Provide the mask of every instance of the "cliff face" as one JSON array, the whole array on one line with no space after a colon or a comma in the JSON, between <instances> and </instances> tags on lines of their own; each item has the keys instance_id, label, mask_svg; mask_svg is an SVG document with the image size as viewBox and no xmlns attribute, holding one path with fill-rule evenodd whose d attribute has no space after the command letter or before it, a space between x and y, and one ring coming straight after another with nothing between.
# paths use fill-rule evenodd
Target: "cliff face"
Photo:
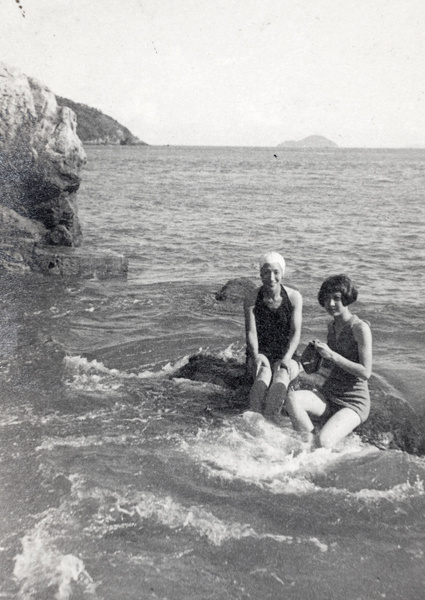
<instances>
[{"instance_id":1,"label":"cliff face","mask_svg":"<svg viewBox=\"0 0 425 600\"><path fill-rule=\"evenodd\" d=\"M87 159L81 142L76 133L76 116L70 108L58 106L55 96L46 86L14 69L0 63L0 227L1 231L0 252L0 266L9 270L28 268L31 264L34 247L40 244L64 246L77 246L81 239L81 230L77 215L76 194L80 184L80 170Z\"/></svg>"},{"instance_id":2,"label":"cliff face","mask_svg":"<svg viewBox=\"0 0 425 600\"><path fill-rule=\"evenodd\" d=\"M104 114L100 111L83 104L77 103L63 97L57 96L57 101L59 105L71 108L75 113L77 117L77 130L78 136L84 144L107 145L148 145L140 140L135 136L125 127L112 118Z\"/></svg>"},{"instance_id":3,"label":"cliff face","mask_svg":"<svg viewBox=\"0 0 425 600\"><path fill-rule=\"evenodd\" d=\"M337 144L329 140L323 136L316 135L312 135L298 141L286 141L278 144L279 147L298 148L334 148L338 147Z\"/></svg>"}]
</instances>

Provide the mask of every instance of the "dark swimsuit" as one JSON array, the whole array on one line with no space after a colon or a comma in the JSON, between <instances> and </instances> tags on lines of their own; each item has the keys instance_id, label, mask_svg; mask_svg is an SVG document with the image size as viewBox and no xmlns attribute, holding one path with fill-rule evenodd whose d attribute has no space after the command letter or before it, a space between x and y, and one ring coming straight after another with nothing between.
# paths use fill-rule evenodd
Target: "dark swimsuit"
<instances>
[{"instance_id":1,"label":"dark swimsuit","mask_svg":"<svg viewBox=\"0 0 425 600\"><path fill-rule=\"evenodd\" d=\"M358 414L362 423L368 418L370 407L370 399L368 385L366 380L351 374L334 364L329 376L324 383L321 390L325 397L331 404L330 411L335 412L344 407L348 407ZM337 338L333 327L331 328L328 335L328 344L331 349L351 361L359 363L359 359L358 346L352 330L354 325L359 323L360 319L354 314L345 325Z\"/></svg>"},{"instance_id":2,"label":"dark swimsuit","mask_svg":"<svg viewBox=\"0 0 425 600\"><path fill-rule=\"evenodd\" d=\"M259 353L263 354L268 358L271 363L283 358L289 344L291 331L291 323L293 311L293 307L290 301L287 293L283 286L281 286L281 293L282 301L280 305L277 309L270 309L264 302L264 293L262 287L258 292L254 308L254 313L257 332L258 346Z\"/></svg>"}]
</instances>

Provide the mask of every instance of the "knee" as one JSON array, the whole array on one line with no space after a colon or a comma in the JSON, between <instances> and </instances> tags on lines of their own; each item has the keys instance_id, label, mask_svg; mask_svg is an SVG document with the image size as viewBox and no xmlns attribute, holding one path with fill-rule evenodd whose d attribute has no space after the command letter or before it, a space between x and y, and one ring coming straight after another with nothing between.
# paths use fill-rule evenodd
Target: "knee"
<instances>
[{"instance_id":1,"label":"knee","mask_svg":"<svg viewBox=\"0 0 425 600\"><path fill-rule=\"evenodd\" d=\"M296 380L300 373L300 368L298 363L293 359L291 361L291 381L292 381Z\"/></svg>"},{"instance_id":2,"label":"knee","mask_svg":"<svg viewBox=\"0 0 425 600\"><path fill-rule=\"evenodd\" d=\"M258 371L255 378L255 381L259 381L264 382L267 387L269 386L272 378L272 374L270 368L265 366L261 366Z\"/></svg>"},{"instance_id":3,"label":"knee","mask_svg":"<svg viewBox=\"0 0 425 600\"><path fill-rule=\"evenodd\" d=\"M319 446L323 448L329 449L333 447L335 443L335 442L332 435L330 435L326 432L320 431L320 432L317 437L317 441Z\"/></svg>"},{"instance_id":4,"label":"knee","mask_svg":"<svg viewBox=\"0 0 425 600\"><path fill-rule=\"evenodd\" d=\"M284 385L287 389L289 386L290 380L288 372L286 369L281 368L276 372L275 373L273 379L274 383Z\"/></svg>"}]
</instances>

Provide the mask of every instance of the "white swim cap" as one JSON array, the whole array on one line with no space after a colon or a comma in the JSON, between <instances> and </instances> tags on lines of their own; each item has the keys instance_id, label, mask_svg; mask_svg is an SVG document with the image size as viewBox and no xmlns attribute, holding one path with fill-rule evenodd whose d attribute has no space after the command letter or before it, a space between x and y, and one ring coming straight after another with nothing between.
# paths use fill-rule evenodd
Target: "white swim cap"
<instances>
[{"instance_id":1,"label":"white swim cap","mask_svg":"<svg viewBox=\"0 0 425 600\"><path fill-rule=\"evenodd\" d=\"M285 261L282 255L274 251L269 251L271 252L267 252L261 257L260 262L260 271L264 264L269 264L278 263L280 266L282 270L282 275L284 275L286 266Z\"/></svg>"}]
</instances>

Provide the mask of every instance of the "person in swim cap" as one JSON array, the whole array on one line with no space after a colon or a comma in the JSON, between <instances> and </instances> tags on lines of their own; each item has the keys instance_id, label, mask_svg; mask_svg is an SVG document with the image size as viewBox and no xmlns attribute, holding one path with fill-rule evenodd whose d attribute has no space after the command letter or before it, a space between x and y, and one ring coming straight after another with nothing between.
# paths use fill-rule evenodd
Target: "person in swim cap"
<instances>
[{"instance_id":1,"label":"person in swim cap","mask_svg":"<svg viewBox=\"0 0 425 600\"><path fill-rule=\"evenodd\" d=\"M279 423L281 419L281 411L290 385L299 375L299 363L295 359L301 333L302 315L302 296L298 291L282 284L286 266L283 256L276 251L264 253L260 260L260 274L262 285L246 296L244 304L246 335L247 369L253 381L249 396L249 410L261 413L270 420Z\"/></svg>"}]
</instances>

